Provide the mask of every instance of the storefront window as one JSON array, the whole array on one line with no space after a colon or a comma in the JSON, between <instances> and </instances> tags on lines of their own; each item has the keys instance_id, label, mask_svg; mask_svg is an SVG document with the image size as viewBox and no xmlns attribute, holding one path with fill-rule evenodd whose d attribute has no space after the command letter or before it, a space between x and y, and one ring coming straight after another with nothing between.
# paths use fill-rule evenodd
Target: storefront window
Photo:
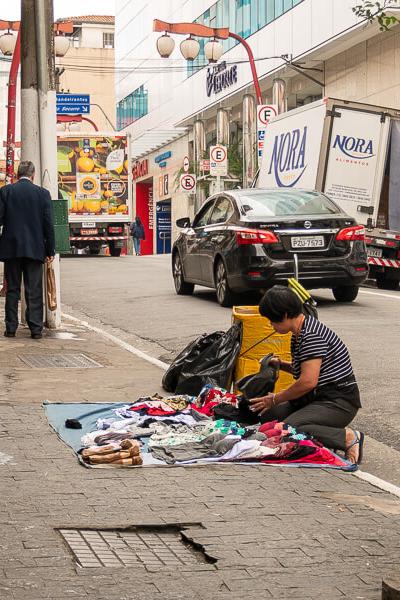
<instances>
[{"instance_id":1,"label":"storefront window","mask_svg":"<svg viewBox=\"0 0 400 600\"><path fill-rule=\"evenodd\" d=\"M212 27L227 27L232 31L245 38L247 38L254 33L303 1L304 0L219 0L195 20L196 23L200 23ZM208 64L204 55L204 46L205 42L199 38L201 49L198 58L192 63L188 63L187 72L189 77ZM236 41L231 38L222 42L225 52L236 45Z\"/></svg>"}]
</instances>

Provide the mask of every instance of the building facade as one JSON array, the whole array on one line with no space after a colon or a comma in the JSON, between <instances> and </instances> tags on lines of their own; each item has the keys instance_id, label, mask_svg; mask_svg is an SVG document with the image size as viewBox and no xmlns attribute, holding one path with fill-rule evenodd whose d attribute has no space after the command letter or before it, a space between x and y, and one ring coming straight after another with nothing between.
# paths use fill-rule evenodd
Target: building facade
<instances>
[{"instance_id":1,"label":"building facade","mask_svg":"<svg viewBox=\"0 0 400 600\"><path fill-rule=\"evenodd\" d=\"M357 18L352 10L357 0L202 0L198 2L139 0L135 3L117 0L116 27L116 90L117 124L120 129L131 133L134 176L134 194L138 213L146 223L149 215L170 211L172 224L179 217L191 216L213 185L206 171L200 170L199 160L207 157L209 146L217 141L229 146L229 172L223 186L248 185L257 168L255 157L257 147L256 106L252 74L245 49L233 39L223 41L224 53L217 65L208 65L204 55L204 40L200 39L200 55L191 63L186 62L178 49L185 36L175 36L175 50L169 59L160 59L156 49L156 41L161 34L153 32L153 18L171 22L196 22L212 27L227 27L244 38L253 50L264 104L280 103L280 110L289 110L323 97L328 96L400 108L400 27L396 26L388 32L380 32L378 24L370 24ZM163 228L158 227L154 218L150 218L148 253L170 248L159 241L170 234L172 241L178 233L173 224L168 234L166 220L161 220ZM178 184L185 156L198 176L197 196L180 191ZM392 14L399 15L399 2L393 2Z\"/></svg>"}]
</instances>

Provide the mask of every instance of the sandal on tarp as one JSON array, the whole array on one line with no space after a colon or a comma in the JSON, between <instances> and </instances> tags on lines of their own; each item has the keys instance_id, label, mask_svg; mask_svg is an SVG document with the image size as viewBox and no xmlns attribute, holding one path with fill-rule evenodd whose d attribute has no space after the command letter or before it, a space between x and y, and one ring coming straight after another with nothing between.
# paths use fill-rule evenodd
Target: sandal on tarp
<instances>
[{"instance_id":1,"label":"sandal on tarp","mask_svg":"<svg viewBox=\"0 0 400 600\"><path fill-rule=\"evenodd\" d=\"M359 453L358 458L355 464L360 465L362 461L363 453L364 433L359 431L354 430L354 435L355 433L356 438L346 449L346 459L347 457L348 450L358 444L359 446Z\"/></svg>"}]
</instances>

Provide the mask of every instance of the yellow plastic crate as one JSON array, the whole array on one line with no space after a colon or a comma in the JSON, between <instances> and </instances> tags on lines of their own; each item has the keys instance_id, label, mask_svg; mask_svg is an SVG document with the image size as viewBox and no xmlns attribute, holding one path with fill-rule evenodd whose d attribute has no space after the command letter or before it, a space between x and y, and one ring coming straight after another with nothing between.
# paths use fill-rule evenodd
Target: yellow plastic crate
<instances>
[{"instance_id":1,"label":"yellow plastic crate","mask_svg":"<svg viewBox=\"0 0 400 600\"><path fill-rule=\"evenodd\" d=\"M290 348L291 340L291 333L283 335L275 332L269 320L261 316L259 312L258 306L238 306L233 308L232 317L233 322L241 322L243 330L242 344L238 359L236 363L234 378L235 383L244 376L257 373L260 367L259 362L267 354L272 353L278 356L284 361L291 362L291 356ZM292 375L281 371L275 390L277 392L290 386L294 381ZM260 343L257 342L272 334L268 339Z\"/></svg>"}]
</instances>

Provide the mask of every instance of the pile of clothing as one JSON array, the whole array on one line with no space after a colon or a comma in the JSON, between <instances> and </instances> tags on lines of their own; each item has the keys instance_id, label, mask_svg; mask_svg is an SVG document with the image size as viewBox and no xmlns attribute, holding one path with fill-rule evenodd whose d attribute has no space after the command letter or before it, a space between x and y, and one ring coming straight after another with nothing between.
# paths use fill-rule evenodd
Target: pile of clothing
<instances>
[{"instance_id":1,"label":"pile of clothing","mask_svg":"<svg viewBox=\"0 0 400 600\"><path fill-rule=\"evenodd\" d=\"M97 429L83 435L81 457L87 463L93 465L102 464L132 466L156 464L181 465L195 463L227 462L244 463L296 463L343 467L339 457L308 436L283 423L273 422L260 424L244 399L223 389L206 385L197 397L181 395L164 398L157 395L140 399L133 403L113 409L114 417L97 419Z\"/></svg>"}]
</instances>

